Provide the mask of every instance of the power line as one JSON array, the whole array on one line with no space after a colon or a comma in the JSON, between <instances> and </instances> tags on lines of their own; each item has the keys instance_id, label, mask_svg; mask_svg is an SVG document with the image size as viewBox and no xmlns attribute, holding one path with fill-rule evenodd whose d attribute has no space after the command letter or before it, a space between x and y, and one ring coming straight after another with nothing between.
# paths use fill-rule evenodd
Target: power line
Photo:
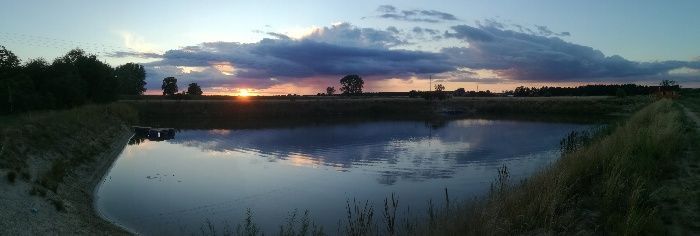
<instances>
[{"instance_id":1,"label":"power line","mask_svg":"<svg viewBox=\"0 0 700 236\"><path fill-rule=\"evenodd\" d=\"M51 48L69 51L73 49L79 48L91 54L106 56L111 56L112 53L119 52L133 53L135 54L140 52L124 47L100 43L95 43L76 41L62 39L42 36L4 32L0 32L0 42L12 42L16 44L24 45L32 47L36 47Z\"/></svg>"}]
</instances>

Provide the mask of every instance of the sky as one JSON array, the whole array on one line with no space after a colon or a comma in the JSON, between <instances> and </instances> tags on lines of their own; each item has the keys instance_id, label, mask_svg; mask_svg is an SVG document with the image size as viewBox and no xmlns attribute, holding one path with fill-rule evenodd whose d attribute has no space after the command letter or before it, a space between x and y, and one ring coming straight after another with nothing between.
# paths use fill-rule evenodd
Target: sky
<instances>
[{"instance_id":1,"label":"sky","mask_svg":"<svg viewBox=\"0 0 700 236\"><path fill-rule=\"evenodd\" d=\"M501 0L479 1L368 1L364 0L344 1L176 1L96 1L76 0L54 1L22 0L0 0L4 12L0 16L0 43L25 61L40 57L51 60L79 47L114 66L130 62L142 63L147 71L147 93L158 94L163 77L176 76L181 89L193 81L201 85L206 94L239 94L243 91L260 95L290 94L313 94L324 91L327 86L339 87L339 79L348 74L357 74L365 78L365 92L429 90L429 78L451 90L459 88L500 91L520 86L571 86L593 83L627 83L656 84L662 79L672 79L687 87L700 87L700 28L694 25L700 21L700 1L509 1Z\"/></svg>"}]
</instances>

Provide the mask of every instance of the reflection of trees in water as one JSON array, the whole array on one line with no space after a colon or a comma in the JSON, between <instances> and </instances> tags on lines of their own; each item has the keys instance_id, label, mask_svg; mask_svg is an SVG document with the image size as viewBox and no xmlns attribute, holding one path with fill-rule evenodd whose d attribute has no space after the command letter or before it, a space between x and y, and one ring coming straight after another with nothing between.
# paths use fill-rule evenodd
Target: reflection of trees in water
<instances>
[{"instance_id":1,"label":"reflection of trees in water","mask_svg":"<svg viewBox=\"0 0 700 236\"><path fill-rule=\"evenodd\" d=\"M425 122L426 127L433 128L431 129L436 130L446 127L449 122L448 120L440 119L433 119L435 120L430 120Z\"/></svg>"},{"instance_id":2,"label":"reflection of trees in water","mask_svg":"<svg viewBox=\"0 0 700 236\"><path fill-rule=\"evenodd\" d=\"M311 126L282 129L188 131L177 134L179 138L168 142L198 148L206 152L233 152L246 153L273 161L293 162L297 165L327 166L339 171L351 171L355 169L364 169L377 174L376 178L379 183L391 185L400 180L417 181L454 177L461 167L475 163L488 163L497 162L525 154L542 152L554 148L561 138L580 125L524 122L472 120L446 121L448 120L428 122L376 122L360 124Z\"/></svg>"}]
</instances>

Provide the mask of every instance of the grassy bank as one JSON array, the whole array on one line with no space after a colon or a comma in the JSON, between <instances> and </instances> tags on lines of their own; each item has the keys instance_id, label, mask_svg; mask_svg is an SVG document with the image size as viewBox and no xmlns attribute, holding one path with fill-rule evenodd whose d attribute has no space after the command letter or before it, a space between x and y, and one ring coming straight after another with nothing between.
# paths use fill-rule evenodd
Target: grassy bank
<instances>
[{"instance_id":1,"label":"grassy bank","mask_svg":"<svg viewBox=\"0 0 700 236\"><path fill-rule=\"evenodd\" d=\"M0 128L0 173L7 178L0 183L0 190L6 198L1 198L0 234L12 234L20 232L38 234L54 233L59 232L68 234L94 232L119 232L121 231L98 218L92 210L92 193L94 186L102 176L105 165L109 166L115 157L114 150L120 151L131 131L126 124L136 122L137 114L135 110L123 104L93 105L61 111L33 112L11 117L3 117L4 121Z\"/></svg>"},{"instance_id":2,"label":"grassy bank","mask_svg":"<svg viewBox=\"0 0 700 236\"><path fill-rule=\"evenodd\" d=\"M663 100L650 105L633 115L623 124L611 130L609 134L595 140L579 150L565 154L558 162L522 183L513 186L507 183L507 177L502 177L496 181L494 190L487 198L475 203L465 204L453 210L454 213L443 217L438 225L421 232L437 235L503 235L526 234L623 234L627 235L650 234L663 234L666 230L659 214L661 197L654 195L662 188L661 181L672 178L679 157L683 156L691 136L692 131L679 110L671 101Z\"/></svg>"},{"instance_id":3,"label":"grassy bank","mask_svg":"<svg viewBox=\"0 0 700 236\"><path fill-rule=\"evenodd\" d=\"M648 97L615 98L607 97L562 97L540 98L512 98L504 97L482 98L457 98L436 102L428 102L422 99L400 98L346 98L342 97L324 98L296 98L292 100L272 99L257 99L252 97L248 99L239 98L230 100L156 100L122 101L122 103L129 104L138 110L143 125L156 126L191 126L189 128L233 128L262 126L285 125L314 121L324 122L334 119L348 120L374 118L397 119L421 119L432 118L449 113L453 116L535 116L548 117L563 116L594 117L636 110L650 101Z\"/></svg>"}]
</instances>

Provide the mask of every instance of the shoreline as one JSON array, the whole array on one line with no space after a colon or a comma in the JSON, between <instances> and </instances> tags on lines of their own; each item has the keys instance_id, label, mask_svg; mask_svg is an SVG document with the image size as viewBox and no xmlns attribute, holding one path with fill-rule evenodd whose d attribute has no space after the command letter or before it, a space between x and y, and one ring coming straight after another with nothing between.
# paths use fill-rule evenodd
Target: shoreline
<instances>
[{"instance_id":1,"label":"shoreline","mask_svg":"<svg viewBox=\"0 0 700 236\"><path fill-rule=\"evenodd\" d=\"M119 158L124 149L128 144L129 140L135 135L130 129L129 131L119 136L119 139L126 138L121 144L118 142L114 142L109 152L100 155L106 157L101 159L102 160L97 169L91 177L88 186L92 189L91 193L90 204L94 215L101 220L117 227L129 234L135 234L133 231L124 226L109 220L97 207L96 200L98 199L97 192L99 188L102 184L104 179L109 173L113 166L115 161Z\"/></svg>"}]
</instances>

